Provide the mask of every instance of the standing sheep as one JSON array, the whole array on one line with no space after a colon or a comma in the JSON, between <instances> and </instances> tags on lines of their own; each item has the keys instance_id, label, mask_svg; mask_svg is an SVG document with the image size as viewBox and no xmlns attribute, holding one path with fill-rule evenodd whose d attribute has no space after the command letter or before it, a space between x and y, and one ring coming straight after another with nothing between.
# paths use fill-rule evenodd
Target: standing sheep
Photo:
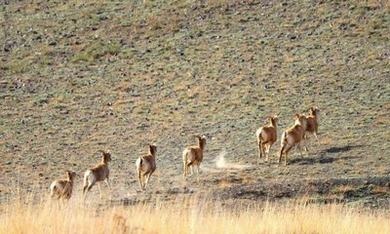
<instances>
[{"instance_id":1,"label":"standing sheep","mask_svg":"<svg viewBox=\"0 0 390 234\"><path fill-rule=\"evenodd\" d=\"M185 178L188 174L188 171L191 166L191 174L193 174L193 167L196 166L197 168L197 174L199 179L199 167L203 160L203 153L205 148L206 142L206 137L204 136L196 136L198 143L197 145L190 146L185 148L182 155L183 161L183 170L184 170L183 174Z\"/></svg>"},{"instance_id":2,"label":"standing sheep","mask_svg":"<svg viewBox=\"0 0 390 234\"><path fill-rule=\"evenodd\" d=\"M67 170L66 173L67 178L65 179L61 179L53 181L50 186L50 194L52 198L54 198L68 200L70 199L72 194L74 182L77 173Z\"/></svg>"},{"instance_id":3,"label":"standing sheep","mask_svg":"<svg viewBox=\"0 0 390 234\"><path fill-rule=\"evenodd\" d=\"M148 183L151 176L154 172L156 169L156 159L157 147L154 145L149 145L149 150L148 154L140 157L136 160L136 168L138 176L139 183L141 190L145 190L146 186Z\"/></svg>"},{"instance_id":4,"label":"standing sheep","mask_svg":"<svg viewBox=\"0 0 390 234\"><path fill-rule=\"evenodd\" d=\"M295 122L294 126L290 127L290 128L283 132L281 139L281 147L279 157L279 163L281 163L282 155L285 154L285 165L287 165L288 153L294 146L297 146L300 152L301 157L302 156L301 147L301 143L303 140L305 133L307 125L307 121L305 116L300 114L296 114L295 117Z\"/></svg>"},{"instance_id":5,"label":"standing sheep","mask_svg":"<svg viewBox=\"0 0 390 234\"><path fill-rule=\"evenodd\" d=\"M84 200L86 199L87 194L90 190L95 184L97 182L105 181L105 182L111 191L111 189L109 181L109 171L108 164L111 160L111 154L102 150L99 151L102 152L102 158L100 163L91 169L87 170L84 174L84 184L83 188ZM101 191L100 184L98 184L101 199L102 195Z\"/></svg>"},{"instance_id":6,"label":"standing sheep","mask_svg":"<svg viewBox=\"0 0 390 234\"><path fill-rule=\"evenodd\" d=\"M256 135L258 146L258 159L260 160L264 154L266 157L265 161L268 161L270 148L276 142L277 138L277 125L278 117L279 116L276 115L269 117L269 124L265 125L261 127L256 131Z\"/></svg>"}]
</instances>

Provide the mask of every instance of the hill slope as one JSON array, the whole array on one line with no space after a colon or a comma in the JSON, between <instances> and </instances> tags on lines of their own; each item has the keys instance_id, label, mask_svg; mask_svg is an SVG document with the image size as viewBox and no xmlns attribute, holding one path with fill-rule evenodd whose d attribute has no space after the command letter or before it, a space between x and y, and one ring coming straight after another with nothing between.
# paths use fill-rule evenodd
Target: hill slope
<instances>
[{"instance_id":1,"label":"hill slope","mask_svg":"<svg viewBox=\"0 0 390 234\"><path fill-rule=\"evenodd\" d=\"M383 1L349 1L344 3L323 1L299 1L285 2L257 0L237 2L215 1L158 1L142 3L122 1L105 2L59 1L10 2L1 8L2 43L0 70L0 149L1 159L0 196L12 193L11 185L17 185L24 189L31 189L34 184L46 187L51 179L61 175L65 169L71 168L80 173L98 160L97 149L109 149L113 154L112 172L115 187L126 182L124 190L132 192L137 188L134 173L134 161L150 141L157 144L159 171L151 183L164 190L181 185L171 181L181 181L181 152L184 146L193 143L195 134L205 134L209 136L202 180L207 183L188 185L201 190L214 182L222 187L238 184L255 184L262 179L281 182L286 180L344 178L388 175L390 171L389 147L390 78L390 22L389 5ZM286 168L276 166L274 156L272 165L256 165L257 152L254 133L268 115L279 111L281 118L279 131L291 125L293 113L306 111L312 104L321 107L320 146L313 143L309 153L302 159L292 154L292 164ZM222 153L228 162L242 165L246 170L223 170L215 168L213 160ZM275 155L279 143L270 151ZM121 193L115 191L115 197L122 198Z\"/></svg>"}]
</instances>

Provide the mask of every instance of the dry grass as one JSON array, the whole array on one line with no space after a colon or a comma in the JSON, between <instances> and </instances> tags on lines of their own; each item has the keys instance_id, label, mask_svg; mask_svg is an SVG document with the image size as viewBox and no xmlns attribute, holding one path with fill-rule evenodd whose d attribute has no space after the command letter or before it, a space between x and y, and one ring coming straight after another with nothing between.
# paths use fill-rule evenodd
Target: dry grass
<instances>
[{"instance_id":1,"label":"dry grass","mask_svg":"<svg viewBox=\"0 0 390 234\"><path fill-rule=\"evenodd\" d=\"M36 204L21 202L10 203L1 207L2 213L0 217L0 233L390 233L390 220L386 212L362 210L358 208L349 208L339 205L306 205L302 203L276 204L264 203L256 206L238 205L229 209L221 207L220 203L195 199L179 200L173 203L166 203L156 202L152 204L137 205L129 207L122 206L110 207L102 209L91 205L83 206L79 200L75 199L69 203L60 206L52 202L43 202Z\"/></svg>"},{"instance_id":2,"label":"dry grass","mask_svg":"<svg viewBox=\"0 0 390 234\"><path fill-rule=\"evenodd\" d=\"M334 188L333 188L332 192L338 194L340 194L341 192L341 194L354 191L355 190L357 189L355 188L351 185L341 185L339 186L338 186Z\"/></svg>"}]
</instances>

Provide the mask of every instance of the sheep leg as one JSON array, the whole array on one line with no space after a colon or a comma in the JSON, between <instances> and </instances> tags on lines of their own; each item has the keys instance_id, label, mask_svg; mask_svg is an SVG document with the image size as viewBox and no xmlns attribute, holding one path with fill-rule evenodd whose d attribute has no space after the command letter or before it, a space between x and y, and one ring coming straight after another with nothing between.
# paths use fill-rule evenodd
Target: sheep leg
<instances>
[{"instance_id":1,"label":"sheep leg","mask_svg":"<svg viewBox=\"0 0 390 234\"><path fill-rule=\"evenodd\" d=\"M302 146L307 149L308 147L307 148L308 144L308 141L304 140L300 141L302 142L299 142L298 146L299 144L299 148Z\"/></svg>"},{"instance_id":2,"label":"sheep leg","mask_svg":"<svg viewBox=\"0 0 390 234\"><path fill-rule=\"evenodd\" d=\"M302 140L300 141L305 141L303 140L308 141L309 139L309 132L306 132L303 136ZM308 150L308 148L305 144L304 150L307 152Z\"/></svg>"},{"instance_id":3,"label":"sheep leg","mask_svg":"<svg viewBox=\"0 0 390 234\"><path fill-rule=\"evenodd\" d=\"M145 189L145 175L144 173L141 177L141 191L144 191Z\"/></svg>"},{"instance_id":4,"label":"sheep leg","mask_svg":"<svg viewBox=\"0 0 390 234\"><path fill-rule=\"evenodd\" d=\"M266 157L266 153L267 147L268 142L263 142L262 145L262 156L263 154L265 158ZM266 160L267 162L267 159Z\"/></svg>"},{"instance_id":5,"label":"sheep leg","mask_svg":"<svg viewBox=\"0 0 390 234\"><path fill-rule=\"evenodd\" d=\"M187 160L188 156L188 152L184 151L183 154L183 176L184 178L187 177L188 173L188 164Z\"/></svg>"},{"instance_id":6,"label":"sheep leg","mask_svg":"<svg viewBox=\"0 0 390 234\"><path fill-rule=\"evenodd\" d=\"M288 149L292 147L291 146L290 147L286 141L285 143L283 143L281 148L280 150L278 163L280 164L282 160L282 156L284 152L285 153L287 150L286 146L287 147L288 145Z\"/></svg>"},{"instance_id":7,"label":"sheep leg","mask_svg":"<svg viewBox=\"0 0 390 234\"><path fill-rule=\"evenodd\" d=\"M286 149L285 152L285 161L284 165L287 166L288 157L288 153L292 147L290 147Z\"/></svg>"},{"instance_id":8,"label":"sheep leg","mask_svg":"<svg viewBox=\"0 0 390 234\"><path fill-rule=\"evenodd\" d=\"M143 190L142 179L141 170L138 170L138 178L140 189Z\"/></svg>"},{"instance_id":9,"label":"sheep leg","mask_svg":"<svg viewBox=\"0 0 390 234\"><path fill-rule=\"evenodd\" d=\"M189 175L190 171L189 173L190 167L187 163L185 166L185 176L189 176Z\"/></svg>"},{"instance_id":10,"label":"sheep leg","mask_svg":"<svg viewBox=\"0 0 390 234\"><path fill-rule=\"evenodd\" d=\"M110 200L112 198L112 194L111 185L110 184L109 177L107 177L105 181L106 185L108 186L110 195Z\"/></svg>"},{"instance_id":11,"label":"sheep leg","mask_svg":"<svg viewBox=\"0 0 390 234\"><path fill-rule=\"evenodd\" d=\"M266 162L268 162L269 158L269 152L272 145L272 143L268 143L268 145L267 145L265 153L266 157Z\"/></svg>"},{"instance_id":12,"label":"sheep leg","mask_svg":"<svg viewBox=\"0 0 390 234\"><path fill-rule=\"evenodd\" d=\"M187 175L187 167L186 162L183 162L183 177L186 177Z\"/></svg>"},{"instance_id":13,"label":"sheep leg","mask_svg":"<svg viewBox=\"0 0 390 234\"><path fill-rule=\"evenodd\" d=\"M88 193L94 184L89 184L85 191L84 197L84 201L85 201Z\"/></svg>"},{"instance_id":14,"label":"sheep leg","mask_svg":"<svg viewBox=\"0 0 390 234\"><path fill-rule=\"evenodd\" d=\"M188 175L188 171L189 169L191 173L190 176L192 176L193 172L193 162L189 162L186 164L187 168L187 173Z\"/></svg>"},{"instance_id":15,"label":"sheep leg","mask_svg":"<svg viewBox=\"0 0 390 234\"><path fill-rule=\"evenodd\" d=\"M101 186L99 182L97 183L98 187L100 196L100 199L102 199L102 195Z\"/></svg>"},{"instance_id":16,"label":"sheep leg","mask_svg":"<svg viewBox=\"0 0 390 234\"><path fill-rule=\"evenodd\" d=\"M197 182L199 182L199 173L200 175L199 171L200 165L198 164L196 168L197 168Z\"/></svg>"},{"instance_id":17,"label":"sheep leg","mask_svg":"<svg viewBox=\"0 0 390 234\"><path fill-rule=\"evenodd\" d=\"M280 150L278 162L280 165L282 157L282 156L285 146L286 145L283 145Z\"/></svg>"},{"instance_id":18,"label":"sheep leg","mask_svg":"<svg viewBox=\"0 0 390 234\"><path fill-rule=\"evenodd\" d=\"M84 193L83 191L83 201L85 202L87 195L87 189Z\"/></svg>"},{"instance_id":19,"label":"sheep leg","mask_svg":"<svg viewBox=\"0 0 390 234\"><path fill-rule=\"evenodd\" d=\"M111 192L111 187L110 182L108 176L105 181L105 182Z\"/></svg>"},{"instance_id":20,"label":"sheep leg","mask_svg":"<svg viewBox=\"0 0 390 234\"><path fill-rule=\"evenodd\" d=\"M143 179L143 190L146 190L147 183L149 182L150 174L151 173L147 174L144 174Z\"/></svg>"},{"instance_id":21,"label":"sheep leg","mask_svg":"<svg viewBox=\"0 0 390 234\"><path fill-rule=\"evenodd\" d=\"M315 130L314 135L317 141L318 145L320 145L320 142L316 131Z\"/></svg>"},{"instance_id":22,"label":"sheep leg","mask_svg":"<svg viewBox=\"0 0 390 234\"><path fill-rule=\"evenodd\" d=\"M257 161L259 165L260 160L262 157L262 145L261 140L258 140L258 160Z\"/></svg>"},{"instance_id":23,"label":"sheep leg","mask_svg":"<svg viewBox=\"0 0 390 234\"><path fill-rule=\"evenodd\" d=\"M281 152L283 152L283 148L284 149L285 157L285 167L287 164L288 152L291 150L292 146L287 144L282 148ZM280 164L281 162L281 155L283 154L280 154L279 161Z\"/></svg>"},{"instance_id":24,"label":"sheep leg","mask_svg":"<svg viewBox=\"0 0 390 234\"><path fill-rule=\"evenodd\" d=\"M144 188L146 188L146 186L149 182L149 180L154 171L152 171L147 175L145 184Z\"/></svg>"},{"instance_id":25,"label":"sheep leg","mask_svg":"<svg viewBox=\"0 0 390 234\"><path fill-rule=\"evenodd\" d=\"M300 157L303 158L302 150L301 147L301 143L298 143L297 146L298 149L300 154Z\"/></svg>"},{"instance_id":26,"label":"sheep leg","mask_svg":"<svg viewBox=\"0 0 390 234\"><path fill-rule=\"evenodd\" d=\"M288 153L286 150L285 155L285 161L284 165L287 166Z\"/></svg>"},{"instance_id":27,"label":"sheep leg","mask_svg":"<svg viewBox=\"0 0 390 234\"><path fill-rule=\"evenodd\" d=\"M149 173L145 175L144 187L143 185L144 190L146 190L146 187L149 181L149 180L151 173Z\"/></svg>"},{"instance_id":28,"label":"sheep leg","mask_svg":"<svg viewBox=\"0 0 390 234\"><path fill-rule=\"evenodd\" d=\"M187 177L188 173L188 168L190 164L190 163L187 162L188 153L184 153L183 156L183 172L184 170L183 174L184 178Z\"/></svg>"},{"instance_id":29,"label":"sheep leg","mask_svg":"<svg viewBox=\"0 0 390 234\"><path fill-rule=\"evenodd\" d=\"M185 173L185 177L187 177L189 173L189 168L186 164L184 167Z\"/></svg>"},{"instance_id":30,"label":"sheep leg","mask_svg":"<svg viewBox=\"0 0 390 234\"><path fill-rule=\"evenodd\" d=\"M84 195L87 189L88 185L88 184L84 184L83 189L83 193Z\"/></svg>"},{"instance_id":31,"label":"sheep leg","mask_svg":"<svg viewBox=\"0 0 390 234\"><path fill-rule=\"evenodd\" d=\"M317 140L318 140L318 124L316 124L314 134Z\"/></svg>"}]
</instances>

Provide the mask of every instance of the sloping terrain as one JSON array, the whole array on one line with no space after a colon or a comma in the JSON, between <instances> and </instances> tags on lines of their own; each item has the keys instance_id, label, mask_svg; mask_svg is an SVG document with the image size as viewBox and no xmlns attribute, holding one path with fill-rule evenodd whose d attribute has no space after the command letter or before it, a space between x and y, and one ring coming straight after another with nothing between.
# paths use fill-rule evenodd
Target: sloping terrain
<instances>
[{"instance_id":1,"label":"sloping terrain","mask_svg":"<svg viewBox=\"0 0 390 234\"><path fill-rule=\"evenodd\" d=\"M215 0L211 1L69 1L11 1L1 6L0 99L0 197L5 198L19 190L46 189L52 180L61 176L67 168L80 174L100 160L98 149L111 150L114 160L111 165L114 199L127 199L132 196L145 197L162 194L167 197L206 191L221 191L231 198L239 196L232 189L245 193L249 186L261 190L265 181L268 187L287 184L305 186L304 181L353 180L374 177L382 181L390 172L390 81L390 5L385 1L266 1L262 0L242 1ZM279 133L293 123L293 113L306 111L312 104L321 108L319 144L311 140L309 152L301 158L293 152L289 167L278 166L273 155L271 164L257 164L256 129L263 124L268 115L280 113ZM206 134L208 138L203 171L199 183L193 177L187 182L182 181L181 154L184 146L195 143L195 134ZM151 181L149 193L141 195L137 191L134 162L152 141L158 145L158 170ZM388 196L390 188L381 182L378 189ZM215 162L219 158L229 162L217 168ZM279 148L278 142L270 151L274 156ZM253 196L265 198L272 192ZM360 186L352 183L352 191Z\"/></svg>"}]
</instances>

